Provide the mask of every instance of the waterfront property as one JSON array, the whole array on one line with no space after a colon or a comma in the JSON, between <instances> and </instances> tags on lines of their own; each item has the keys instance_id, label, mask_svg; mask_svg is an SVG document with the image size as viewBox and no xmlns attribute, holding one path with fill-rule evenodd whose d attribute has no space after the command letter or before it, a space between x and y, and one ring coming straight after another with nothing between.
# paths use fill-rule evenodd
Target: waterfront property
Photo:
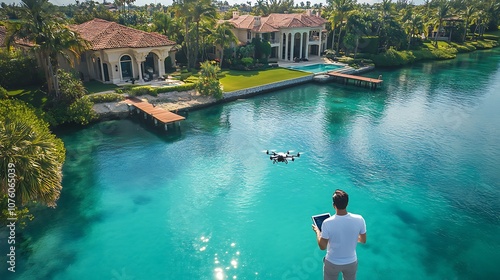
<instances>
[{"instance_id":1,"label":"waterfront property","mask_svg":"<svg viewBox=\"0 0 500 280\"><path fill-rule=\"evenodd\" d=\"M236 36L241 44L245 44L249 42L254 38L265 38L271 43L271 51L270 58L274 58L280 61L294 61L295 58L303 59L308 59L310 55L315 56L319 56L326 47L326 35L325 25L327 21L318 15L313 15L310 9L306 13L298 14L281 14L273 13L265 17L249 15L240 15L238 11L233 12L233 17L228 22L232 23L234 27L233 32Z\"/></svg>"},{"instance_id":2,"label":"waterfront property","mask_svg":"<svg viewBox=\"0 0 500 280\"><path fill-rule=\"evenodd\" d=\"M90 42L90 49L82 54L80 59L76 64L76 68L85 81L94 79L106 83L110 83L117 84L127 82L131 82L136 80L140 83L161 77L165 74L166 62L174 66L176 50L175 43L163 35L152 32L146 32L121 25L117 23L99 19L93 19L93 20L77 25L70 27L74 30L79 33L82 38ZM69 69L69 64L64 66Z\"/></svg>"}]
</instances>

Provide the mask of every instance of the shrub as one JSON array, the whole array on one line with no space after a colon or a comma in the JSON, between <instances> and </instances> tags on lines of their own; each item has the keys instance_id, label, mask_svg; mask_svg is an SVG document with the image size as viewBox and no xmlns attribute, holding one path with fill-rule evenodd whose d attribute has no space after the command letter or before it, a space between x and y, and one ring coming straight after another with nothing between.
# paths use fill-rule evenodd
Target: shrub
<instances>
[{"instance_id":1,"label":"shrub","mask_svg":"<svg viewBox=\"0 0 500 280\"><path fill-rule=\"evenodd\" d=\"M455 58L458 51L454 48L440 48L438 49L432 49L431 51L435 58L440 60L451 59Z\"/></svg>"},{"instance_id":2,"label":"shrub","mask_svg":"<svg viewBox=\"0 0 500 280\"><path fill-rule=\"evenodd\" d=\"M195 84L193 83L185 83L185 84L174 86L164 87L156 88L155 90L156 94L163 93L178 91L180 92L182 91L186 91L191 90L195 88Z\"/></svg>"},{"instance_id":3,"label":"shrub","mask_svg":"<svg viewBox=\"0 0 500 280\"><path fill-rule=\"evenodd\" d=\"M152 93L155 91L149 86L137 86L139 87L134 87L130 89L129 94L133 96L140 96L148 94L151 95L156 95L156 93Z\"/></svg>"},{"instance_id":4,"label":"shrub","mask_svg":"<svg viewBox=\"0 0 500 280\"><path fill-rule=\"evenodd\" d=\"M0 99L7 99L9 96L7 90L0 86Z\"/></svg>"},{"instance_id":5,"label":"shrub","mask_svg":"<svg viewBox=\"0 0 500 280\"><path fill-rule=\"evenodd\" d=\"M212 96L217 99L221 99L223 97L223 93L220 85L220 81L218 80L217 75L220 71L219 66L208 61L206 61L201 64L201 73L199 81L195 84L197 89L201 95L208 96Z\"/></svg>"},{"instance_id":6,"label":"shrub","mask_svg":"<svg viewBox=\"0 0 500 280\"><path fill-rule=\"evenodd\" d=\"M385 67L390 67L399 66L411 63L415 61L415 57L411 51L397 51L391 47L384 53L372 56L372 59L376 66Z\"/></svg>"},{"instance_id":7,"label":"shrub","mask_svg":"<svg viewBox=\"0 0 500 280\"><path fill-rule=\"evenodd\" d=\"M186 73L181 73L180 78L181 81L184 81L188 79L192 74L191 72L184 72Z\"/></svg>"},{"instance_id":8,"label":"shrub","mask_svg":"<svg viewBox=\"0 0 500 280\"><path fill-rule=\"evenodd\" d=\"M60 94L57 98L57 100L65 103L70 104L74 102L82 97L86 94L86 90L81 80L78 79L73 73L67 72L61 69L57 70L57 78L58 78Z\"/></svg>"},{"instance_id":9,"label":"shrub","mask_svg":"<svg viewBox=\"0 0 500 280\"><path fill-rule=\"evenodd\" d=\"M471 44L465 43L464 44L460 44L454 43L453 42L449 44L459 52L457 53L464 53L472 51L477 49Z\"/></svg>"},{"instance_id":10,"label":"shrub","mask_svg":"<svg viewBox=\"0 0 500 280\"><path fill-rule=\"evenodd\" d=\"M116 93L107 93L105 94L95 94L86 96L91 102L96 103L100 103L111 102L120 101L125 99L123 95Z\"/></svg>"},{"instance_id":11,"label":"shrub","mask_svg":"<svg viewBox=\"0 0 500 280\"><path fill-rule=\"evenodd\" d=\"M241 59L241 63L246 67L248 67L254 63L254 62L253 58L249 57L245 57Z\"/></svg>"},{"instance_id":12,"label":"shrub","mask_svg":"<svg viewBox=\"0 0 500 280\"><path fill-rule=\"evenodd\" d=\"M82 125L86 125L93 120L97 118L96 114L93 109L93 103L87 98L80 98L70 105L67 111L67 121L77 123Z\"/></svg>"},{"instance_id":13,"label":"shrub","mask_svg":"<svg viewBox=\"0 0 500 280\"><path fill-rule=\"evenodd\" d=\"M43 76L38 69L36 60L33 57L26 55L20 51L16 51L12 52L7 50L0 50L0 85L7 89L22 88L31 85L41 85L43 82Z\"/></svg>"}]
</instances>

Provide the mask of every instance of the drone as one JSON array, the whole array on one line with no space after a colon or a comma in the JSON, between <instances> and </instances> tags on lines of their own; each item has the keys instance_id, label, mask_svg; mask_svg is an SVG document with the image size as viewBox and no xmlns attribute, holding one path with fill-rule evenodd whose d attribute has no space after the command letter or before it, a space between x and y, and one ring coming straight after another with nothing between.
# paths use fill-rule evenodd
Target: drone
<instances>
[{"instance_id":1,"label":"drone","mask_svg":"<svg viewBox=\"0 0 500 280\"><path fill-rule=\"evenodd\" d=\"M290 154L291 151L283 152L279 152L277 153L273 151L266 150L266 154L270 155L270 160L274 161L273 162L273 164L281 162L283 162L286 164L288 164L288 160L294 161L295 159L295 157L300 157L300 153L295 154L297 155Z\"/></svg>"}]
</instances>

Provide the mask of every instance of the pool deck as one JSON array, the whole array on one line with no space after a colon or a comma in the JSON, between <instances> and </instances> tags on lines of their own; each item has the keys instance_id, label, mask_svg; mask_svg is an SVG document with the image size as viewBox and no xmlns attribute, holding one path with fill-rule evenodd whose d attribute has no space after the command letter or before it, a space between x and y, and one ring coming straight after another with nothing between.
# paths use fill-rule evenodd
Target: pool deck
<instances>
[{"instance_id":1,"label":"pool deck","mask_svg":"<svg viewBox=\"0 0 500 280\"><path fill-rule=\"evenodd\" d=\"M308 61L294 62L283 61L279 61L277 62L279 66L279 67L288 68L300 66L308 66L318 64L330 64L344 67L348 65L343 63L337 62L333 62L327 58L314 56L310 57Z\"/></svg>"}]
</instances>

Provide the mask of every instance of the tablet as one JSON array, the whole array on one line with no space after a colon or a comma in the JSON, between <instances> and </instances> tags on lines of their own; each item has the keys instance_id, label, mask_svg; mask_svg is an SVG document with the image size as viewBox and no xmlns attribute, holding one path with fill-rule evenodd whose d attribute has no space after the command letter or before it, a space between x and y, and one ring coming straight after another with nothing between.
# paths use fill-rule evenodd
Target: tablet
<instances>
[{"instance_id":1,"label":"tablet","mask_svg":"<svg viewBox=\"0 0 500 280\"><path fill-rule=\"evenodd\" d=\"M318 227L321 232L322 229L322 225L323 221L330 217L331 215L328 213L325 213L321 214L312 216L313 223Z\"/></svg>"}]
</instances>

